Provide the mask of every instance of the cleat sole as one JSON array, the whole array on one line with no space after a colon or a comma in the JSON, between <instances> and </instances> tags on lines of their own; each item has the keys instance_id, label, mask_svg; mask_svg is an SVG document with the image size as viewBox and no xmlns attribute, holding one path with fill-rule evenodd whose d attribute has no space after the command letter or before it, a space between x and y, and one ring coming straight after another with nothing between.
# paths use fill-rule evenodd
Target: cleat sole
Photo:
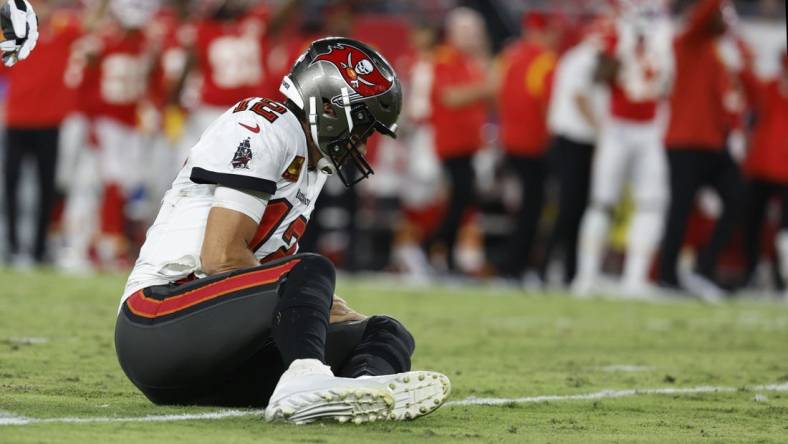
<instances>
[{"instance_id":1,"label":"cleat sole","mask_svg":"<svg viewBox=\"0 0 788 444\"><path fill-rule=\"evenodd\" d=\"M319 420L334 420L341 423L348 422L359 424L372 421L380 417L386 417L394 404L393 396L383 388L379 389L371 388L370 389L328 390L316 393L295 394L277 401L275 405L269 405L265 412L265 420L270 422L275 421L283 421L298 424L307 424Z\"/></svg>"}]
</instances>

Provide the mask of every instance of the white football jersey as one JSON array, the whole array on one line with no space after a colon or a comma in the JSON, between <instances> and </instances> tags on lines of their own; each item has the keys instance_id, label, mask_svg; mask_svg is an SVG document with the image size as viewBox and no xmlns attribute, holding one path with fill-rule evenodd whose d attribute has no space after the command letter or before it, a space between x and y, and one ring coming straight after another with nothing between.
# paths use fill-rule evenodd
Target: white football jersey
<instances>
[{"instance_id":1,"label":"white football jersey","mask_svg":"<svg viewBox=\"0 0 788 444\"><path fill-rule=\"evenodd\" d=\"M617 24L617 35L616 56L621 64L618 75L617 82L630 100L642 102L652 100L656 101L662 99L668 94L674 71L673 51L672 47L673 35L671 23L666 19L654 20L650 21L645 25L621 19Z\"/></svg>"},{"instance_id":2,"label":"white football jersey","mask_svg":"<svg viewBox=\"0 0 788 444\"><path fill-rule=\"evenodd\" d=\"M328 176L320 171L309 171L307 141L300 122L294 114L279 103L260 98L251 98L243 101L227 111L205 130L199 141L190 151L189 157L164 197L157 217L148 232L138 258L127 282L121 303L134 292L147 287L178 281L194 273L200 277L200 253L209 211L214 203L214 192L218 185L241 190L249 190L271 195L250 248L261 261L267 261L295 253L317 198Z\"/></svg>"}]
</instances>

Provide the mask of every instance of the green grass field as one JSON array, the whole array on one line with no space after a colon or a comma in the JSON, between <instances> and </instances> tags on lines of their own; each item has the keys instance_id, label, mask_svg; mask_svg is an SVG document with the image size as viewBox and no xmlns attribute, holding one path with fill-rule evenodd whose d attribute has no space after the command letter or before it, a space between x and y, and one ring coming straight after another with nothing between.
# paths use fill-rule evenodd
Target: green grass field
<instances>
[{"instance_id":1,"label":"green grass field","mask_svg":"<svg viewBox=\"0 0 788 444\"><path fill-rule=\"evenodd\" d=\"M0 425L0 443L67 442L222 442L568 442L788 442L788 306L763 302L736 302L712 307L689 301L654 303L572 299L557 295L536 295L486 287L398 289L389 282L340 278L339 290L360 312L393 314L409 327L418 341L413 367L441 371L452 377L454 402L468 398L515 398L556 395L551 401L526 402L503 401L499 406L449 405L418 421L363 425L323 423L304 426L270 425L251 411L232 418L176 421L129 421L121 418L221 411L217 408L166 408L153 406L131 386L118 367L113 348L113 324L124 276L77 278L43 272L19 273L0 271L0 424L29 418L25 425ZM722 387L717 393L706 387L695 393L651 394L572 400L561 396L595 393L604 390L691 388L703 386ZM88 418L86 423L65 422L62 418Z\"/></svg>"}]
</instances>

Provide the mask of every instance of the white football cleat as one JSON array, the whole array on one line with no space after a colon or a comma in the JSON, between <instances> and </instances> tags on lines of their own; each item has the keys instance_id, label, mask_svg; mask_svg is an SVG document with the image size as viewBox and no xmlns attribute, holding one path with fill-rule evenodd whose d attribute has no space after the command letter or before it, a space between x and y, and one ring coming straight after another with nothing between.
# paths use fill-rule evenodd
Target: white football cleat
<instances>
[{"instance_id":1,"label":"white football cleat","mask_svg":"<svg viewBox=\"0 0 788 444\"><path fill-rule=\"evenodd\" d=\"M331 419L341 422L353 422L357 424L386 419L394 407L394 397L385 387L373 380L354 378L342 378L334 376L329 367L314 359L302 359L294 361L281 377L265 411L265 421L285 421L297 424L303 424L322 419Z\"/></svg>"},{"instance_id":2,"label":"white football cleat","mask_svg":"<svg viewBox=\"0 0 788 444\"><path fill-rule=\"evenodd\" d=\"M410 372L378 376L363 376L358 379L377 382L385 386L394 398L394 405L386 420L411 420L428 414L438 409L447 399L451 390L451 385L448 377L440 373L428 371L412 371Z\"/></svg>"},{"instance_id":3,"label":"white football cleat","mask_svg":"<svg viewBox=\"0 0 788 444\"><path fill-rule=\"evenodd\" d=\"M352 422L358 424L381 420L410 420L431 413L443 404L450 394L450 382L447 376L435 372L417 371L379 376L364 376L357 378L334 377L329 367L314 359L295 360L280 379L265 411L265 420L270 421L285 421L297 424L304 424L321 419L331 419L341 422Z\"/></svg>"},{"instance_id":4,"label":"white football cleat","mask_svg":"<svg viewBox=\"0 0 788 444\"><path fill-rule=\"evenodd\" d=\"M690 293L694 295L704 302L711 304L718 304L724 301L725 291L718 286L717 284L700 273L690 272L683 276L682 282Z\"/></svg>"}]
</instances>

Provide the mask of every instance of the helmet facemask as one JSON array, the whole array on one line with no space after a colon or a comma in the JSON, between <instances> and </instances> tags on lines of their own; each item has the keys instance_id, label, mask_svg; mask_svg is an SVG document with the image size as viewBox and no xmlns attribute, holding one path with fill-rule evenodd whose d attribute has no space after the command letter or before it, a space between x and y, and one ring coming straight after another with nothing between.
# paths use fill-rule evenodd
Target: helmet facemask
<instances>
[{"instance_id":1,"label":"helmet facemask","mask_svg":"<svg viewBox=\"0 0 788 444\"><path fill-rule=\"evenodd\" d=\"M318 168L329 174L337 174L345 186L349 187L374 174L374 170L365 157L365 151L361 149L366 143L369 137L377 130L394 137L393 133L375 119L364 102L351 103L344 90L342 96L336 98L333 102L322 98L322 110L318 110L317 98L309 98L309 120L312 138L323 157L318 163ZM343 128L339 134L332 134L331 129Z\"/></svg>"},{"instance_id":2,"label":"helmet facemask","mask_svg":"<svg viewBox=\"0 0 788 444\"><path fill-rule=\"evenodd\" d=\"M361 102L351 106L349 120L352 124L349 131L345 131L342 136L326 144L325 148L321 148L322 154L330 159L339 177L346 186L351 186L375 173L365 157L365 153L359 150L376 129L376 121L365 105ZM356 177L352 177L355 169Z\"/></svg>"}]
</instances>

